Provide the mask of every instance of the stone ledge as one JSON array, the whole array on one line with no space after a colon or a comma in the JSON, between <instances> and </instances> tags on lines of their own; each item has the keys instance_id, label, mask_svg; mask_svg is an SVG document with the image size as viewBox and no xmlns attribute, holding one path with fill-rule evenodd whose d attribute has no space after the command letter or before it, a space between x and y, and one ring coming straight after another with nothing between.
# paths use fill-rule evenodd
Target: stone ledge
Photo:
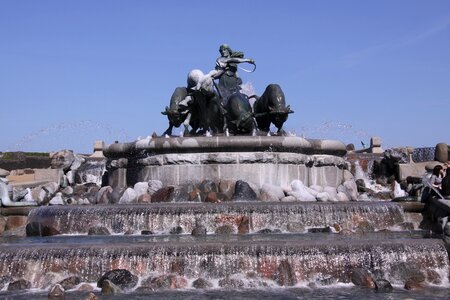
<instances>
[{"instance_id":1,"label":"stone ledge","mask_svg":"<svg viewBox=\"0 0 450 300\"><path fill-rule=\"evenodd\" d=\"M115 143L105 147L104 151L104 155L111 159L119 157L143 157L149 154L152 155L170 153L194 153L217 152L290 152L306 154L327 154L339 156L344 156L347 152L345 146L342 142L333 140L327 140L305 139L300 137L258 136L234 136L228 137L224 136L206 137L176 137L166 138L160 137L147 139L129 143Z\"/></svg>"}]
</instances>

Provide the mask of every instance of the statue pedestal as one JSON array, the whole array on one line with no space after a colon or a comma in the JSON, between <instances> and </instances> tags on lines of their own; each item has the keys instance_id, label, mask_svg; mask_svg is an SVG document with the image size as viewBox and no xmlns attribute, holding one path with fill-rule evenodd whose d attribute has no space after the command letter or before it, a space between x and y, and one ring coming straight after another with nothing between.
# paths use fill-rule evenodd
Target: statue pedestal
<instances>
[{"instance_id":1,"label":"statue pedestal","mask_svg":"<svg viewBox=\"0 0 450 300\"><path fill-rule=\"evenodd\" d=\"M253 183L259 187L266 183L282 186L289 185L292 180L299 179L307 186L316 185L337 187L343 182L343 173L346 163L342 157L346 152L344 144L338 141L326 140L309 140L298 137L279 137L237 136L229 137L222 136L218 137L160 138L147 139L132 143L122 144L118 143L110 145L103 151L108 159L109 184L114 187L118 186L123 187L130 186L136 183L156 179L162 181L163 185L177 185L195 182L200 182L206 179L217 181L222 180L242 180Z\"/></svg>"}]
</instances>

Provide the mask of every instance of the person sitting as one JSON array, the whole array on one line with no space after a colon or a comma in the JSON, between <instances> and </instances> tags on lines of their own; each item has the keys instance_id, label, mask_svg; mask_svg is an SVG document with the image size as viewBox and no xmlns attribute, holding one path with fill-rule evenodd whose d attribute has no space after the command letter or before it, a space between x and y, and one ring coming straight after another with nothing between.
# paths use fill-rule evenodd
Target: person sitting
<instances>
[{"instance_id":1,"label":"person sitting","mask_svg":"<svg viewBox=\"0 0 450 300\"><path fill-rule=\"evenodd\" d=\"M444 197L449 198L450 196L450 168L447 167L446 172L446 174L444 178L442 179L441 184L441 192Z\"/></svg>"},{"instance_id":2,"label":"person sitting","mask_svg":"<svg viewBox=\"0 0 450 300\"><path fill-rule=\"evenodd\" d=\"M440 189L443 176L443 167L440 165L436 165L433 170L432 174L429 180L430 185L434 187L435 188Z\"/></svg>"}]
</instances>

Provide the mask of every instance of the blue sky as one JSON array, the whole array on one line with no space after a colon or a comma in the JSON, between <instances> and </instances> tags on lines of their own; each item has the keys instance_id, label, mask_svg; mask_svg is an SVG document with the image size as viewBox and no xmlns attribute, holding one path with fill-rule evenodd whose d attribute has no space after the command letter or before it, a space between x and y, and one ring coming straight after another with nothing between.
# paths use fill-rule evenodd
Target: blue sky
<instances>
[{"instance_id":1,"label":"blue sky","mask_svg":"<svg viewBox=\"0 0 450 300\"><path fill-rule=\"evenodd\" d=\"M160 134L167 128L167 118L160 113L168 103L174 87L186 85L186 74L194 68L206 72L214 68L220 44L225 43L256 61L257 69L254 73L239 73L245 82L250 82L259 95L269 83L278 83L284 90L287 102L294 110L285 125L286 129L308 138L337 139L360 147L360 141L368 144L371 136L381 136L384 147L409 146L433 146L439 142L450 142L450 1L381 1L261 1L173 1L4 1L0 3L0 129L0 151L48 151L71 149L77 152L91 153L94 140L101 139L107 143L132 141L156 133Z\"/></svg>"}]
</instances>

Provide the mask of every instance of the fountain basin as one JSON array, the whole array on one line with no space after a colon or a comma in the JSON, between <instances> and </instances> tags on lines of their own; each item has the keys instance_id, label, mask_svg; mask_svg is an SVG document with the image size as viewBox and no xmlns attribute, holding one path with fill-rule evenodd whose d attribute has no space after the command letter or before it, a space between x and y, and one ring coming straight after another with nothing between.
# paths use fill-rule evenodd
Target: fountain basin
<instances>
[{"instance_id":1,"label":"fountain basin","mask_svg":"<svg viewBox=\"0 0 450 300\"><path fill-rule=\"evenodd\" d=\"M215 137L155 138L129 143L114 143L104 149L104 154L108 159L108 167L109 185L116 187L124 187L132 185L137 182L148 181L154 179L161 180L164 185L177 185L194 182L200 182L205 179L216 180L227 179L248 181L260 186L265 183L280 185L288 185L293 179L301 179L306 185L339 186L343 180L343 173L346 163L342 157L346 152L344 143L331 140L309 140L298 137L236 136L231 137L217 136Z\"/></svg>"},{"instance_id":2,"label":"fountain basin","mask_svg":"<svg viewBox=\"0 0 450 300\"><path fill-rule=\"evenodd\" d=\"M4 244L0 246L0 276L9 275L15 278L23 278L31 282L33 287L43 288L69 276L79 276L84 282L95 282L106 272L113 269L127 269L141 278L172 273L175 265L184 267L176 269L178 274L190 280L201 277L212 280L237 276L248 280L248 284L258 282L276 286L281 284L277 279L280 268L288 268L291 282L302 283L315 282L322 279L333 278L340 282L350 282L351 274L355 268L364 268L395 284L403 284L406 275L398 271L412 264L424 272L431 270L441 276L441 285L448 284L448 256L442 241L431 239L406 239L392 240L366 239L362 240L346 239L331 241L288 239L254 240L230 240L210 241L199 238L191 241L149 241L145 243L128 243L119 237L105 243L80 243L24 244Z\"/></svg>"},{"instance_id":3,"label":"fountain basin","mask_svg":"<svg viewBox=\"0 0 450 300\"><path fill-rule=\"evenodd\" d=\"M354 230L360 227L369 227L373 230L387 229L405 222L405 218L402 206L396 203L386 202L348 202L344 203L316 202L226 202L218 204L208 203L159 203L126 205L62 206L40 207L31 211L28 218L28 222L37 222L54 228L64 234L86 234L92 226L103 226L115 233L122 233L130 231L138 232L142 230L150 230L156 233L167 233L176 226L181 226L185 233L190 233L196 226L201 224L206 227L208 233L214 233L217 228L224 225L230 225L237 229L242 222L248 222L249 233L265 229L278 229L288 232L290 227L302 227L304 231L310 228L332 226L337 225L341 228Z\"/></svg>"}]
</instances>

